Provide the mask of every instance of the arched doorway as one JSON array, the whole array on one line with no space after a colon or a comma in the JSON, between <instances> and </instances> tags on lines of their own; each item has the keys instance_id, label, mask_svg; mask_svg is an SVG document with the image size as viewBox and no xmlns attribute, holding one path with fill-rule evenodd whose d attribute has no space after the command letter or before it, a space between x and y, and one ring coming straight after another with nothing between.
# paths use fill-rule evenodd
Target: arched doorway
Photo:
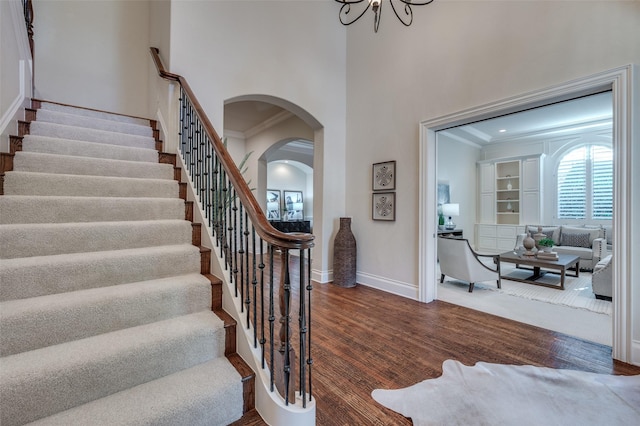
<instances>
[{"instance_id":1,"label":"arched doorway","mask_svg":"<svg viewBox=\"0 0 640 426\"><path fill-rule=\"evenodd\" d=\"M283 99L264 95L243 95L226 100L224 111L224 134L229 152L237 163L244 158L246 167L245 177L254 191L257 200L266 210L267 198L268 180L268 163L272 161L292 161L291 165L298 163L303 174L311 172L310 180L312 186L304 188L294 187L277 189L295 189L301 191L306 202L304 216L313 220L313 232L316 236L313 252L315 266L326 264L327 252L322 236L322 196L321 185L323 173L322 159L313 154L316 149L323 146L324 138L322 126L314 117L302 108Z\"/></svg>"}]
</instances>

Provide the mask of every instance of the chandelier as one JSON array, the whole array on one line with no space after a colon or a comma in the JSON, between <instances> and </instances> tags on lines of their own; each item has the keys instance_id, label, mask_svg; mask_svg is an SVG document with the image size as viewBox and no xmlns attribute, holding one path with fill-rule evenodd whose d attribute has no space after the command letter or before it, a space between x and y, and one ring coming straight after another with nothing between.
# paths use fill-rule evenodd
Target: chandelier
<instances>
[{"instance_id":1,"label":"chandelier","mask_svg":"<svg viewBox=\"0 0 640 426\"><path fill-rule=\"evenodd\" d=\"M374 14L374 33L378 31L382 9L382 0L334 0L342 5L339 14L340 22L344 25L349 25L360 19L370 7ZM419 6L428 5L435 0L389 0L392 10L401 23L406 26L410 26L413 20L412 6ZM366 7L362 4L363 9L358 15L354 9L355 14L350 16L352 5L366 3ZM399 13L394 2L401 2L403 5L403 13ZM398 5L400 9L402 6Z\"/></svg>"}]
</instances>

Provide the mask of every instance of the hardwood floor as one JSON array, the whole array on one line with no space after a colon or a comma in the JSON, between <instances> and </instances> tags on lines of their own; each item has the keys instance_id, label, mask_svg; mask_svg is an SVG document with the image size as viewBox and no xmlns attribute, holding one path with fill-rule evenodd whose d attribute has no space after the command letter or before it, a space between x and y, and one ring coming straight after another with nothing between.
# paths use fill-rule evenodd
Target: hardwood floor
<instances>
[{"instance_id":1,"label":"hardwood floor","mask_svg":"<svg viewBox=\"0 0 640 426\"><path fill-rule=\"evenodd\" d=\"M456 359L467 365L472 365L479 361L519 365L526 364L610 374L640 374L640 367L612 361L609 347L440 301L425 304L360 285L346 289L330 284L314 284L312 303L313 310L312 351L314 364L313 391L317 405L317 425L412 425L410 420L377 404L370 395L375 388L394 389L408 386L423 380L440 376L442 363L448 359ZM254 412L246 415L233 425L265 425L264 421Z\"/></svg>"}]
</instances>

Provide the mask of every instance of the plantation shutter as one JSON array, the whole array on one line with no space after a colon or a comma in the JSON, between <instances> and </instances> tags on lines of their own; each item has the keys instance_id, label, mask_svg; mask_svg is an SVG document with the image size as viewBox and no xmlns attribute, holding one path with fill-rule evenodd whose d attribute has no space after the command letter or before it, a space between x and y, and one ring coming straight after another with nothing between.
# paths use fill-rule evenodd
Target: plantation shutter
<instances>
[{"instance_id":1,"label":"plantation shutter","mask_svg":"<svg viewBox=\"0 0 640 426\"><path fill-rule=\"evenodd\" d=\"M592 200L592 219L612 219L613 191L613 165L612 150L602 146L591 146L592 184L593 191Z\"/></svg>"},{"instance_id":2,"label":"plantation shutter","mask_svg":"<svg viewBox=\"0 0 640 426\"><path fill-rule=\"evenodd\" d=\"M585 146L574 150L565 155L562 159L558 167L557 177L558 187L557 185L558 207L557 217L560 219L584 219L586 216L586 206L587 184L586 175L587 171L586 164L587 150Z\"/></svg>"},{"instance_id":3,"label":"plantation shutter","mask_svg":"<svg viewBox=\"0 0 640 426\"><path fill-rule=\"evenodd\" d=\"M562 219L611 219L613 206L613 151L606 146L592 145L575 149L566 154L560 162L557 172L557 195L558 205L557 218Z\"/></svg>"}]
</instances>

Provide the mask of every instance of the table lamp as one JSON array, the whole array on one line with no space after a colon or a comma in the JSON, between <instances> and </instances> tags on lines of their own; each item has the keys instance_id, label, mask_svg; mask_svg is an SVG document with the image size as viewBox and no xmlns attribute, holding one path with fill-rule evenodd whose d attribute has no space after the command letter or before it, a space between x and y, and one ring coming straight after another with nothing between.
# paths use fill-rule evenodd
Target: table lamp
<instances>
[{"instance_id":1,"label":"table lamp","mask_svg":"<svg viewBox=\"0 0 640 426\"><path fill-rule=\"evenodd\" d=\"M456 204L444 204L442 207L442 214L448 218L445 224L445 230L453 230L457 226L453 223L452 218L454 216L459 216L459 204L455 203Z\"/></svg>"}]
</instances>

